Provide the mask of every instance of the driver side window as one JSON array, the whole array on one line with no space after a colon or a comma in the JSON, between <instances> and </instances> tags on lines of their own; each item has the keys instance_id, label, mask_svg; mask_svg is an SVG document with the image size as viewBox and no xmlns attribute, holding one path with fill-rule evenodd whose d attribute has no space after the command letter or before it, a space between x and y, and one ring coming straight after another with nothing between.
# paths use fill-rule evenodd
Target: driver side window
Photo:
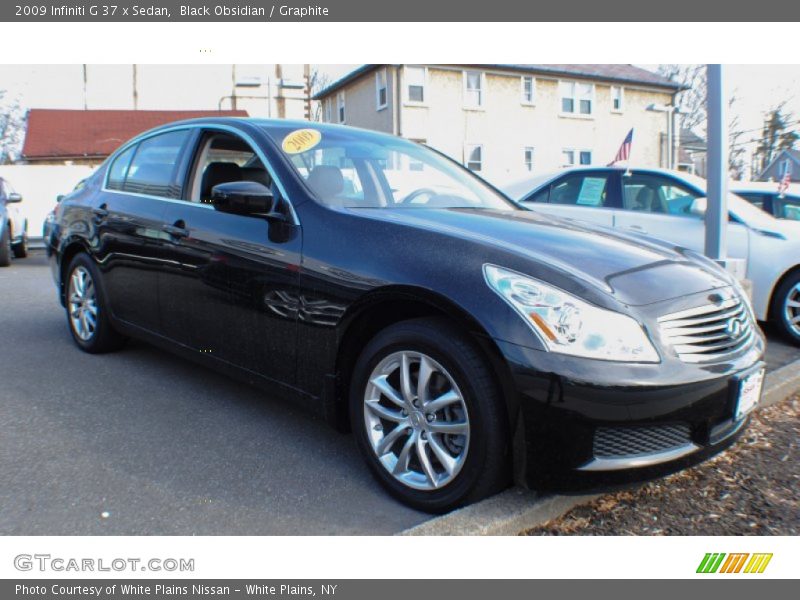
<instances>
[{"instance_id":1,"label":"driver side window","mask_svg":"<svg viewBox=\"0 0 800 600\"><path fill-rule=\"evenodd\" d=\"M650 213L698 218L691 210L693 202L702 195L688 189L676 181L660 175L643 173L623 176L623 208L627 210Z\"/></svg>"},{"instance_id":2,"label":"driver side window","mask_svg":"<svg viewBox=\"0 0 800 600\"><path fill-rule=\"evenodd\" d=\"M278 192L267 169L253 149L242 139L234 135L226 133L209 133L201 143L195 162L195 166L191 179L189 200L193 202L211 204L212 189L219 184L241 181L250 181L262 184L269 189L277 196Z\"/></svg>"}]
</instances>

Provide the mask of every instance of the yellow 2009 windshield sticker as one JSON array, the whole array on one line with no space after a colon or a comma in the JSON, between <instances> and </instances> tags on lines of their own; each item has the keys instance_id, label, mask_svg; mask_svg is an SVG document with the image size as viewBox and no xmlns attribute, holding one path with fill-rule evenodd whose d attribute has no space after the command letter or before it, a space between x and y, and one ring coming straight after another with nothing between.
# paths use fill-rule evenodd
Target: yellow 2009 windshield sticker
<instances>
[{"instance_id":1,"label":"yellow 2009 windshield sticker","mask_svg":"<svg viewBox=\"0 0 800 600\"><path fill-rule=\"evenodd\" d=\"M321 134L318 130L310 129L300 129L292 132L283 139L282 146L283 151L288 154L298 154L309 150L315 147L321 140Z\"/></svg>"}]
</instances>

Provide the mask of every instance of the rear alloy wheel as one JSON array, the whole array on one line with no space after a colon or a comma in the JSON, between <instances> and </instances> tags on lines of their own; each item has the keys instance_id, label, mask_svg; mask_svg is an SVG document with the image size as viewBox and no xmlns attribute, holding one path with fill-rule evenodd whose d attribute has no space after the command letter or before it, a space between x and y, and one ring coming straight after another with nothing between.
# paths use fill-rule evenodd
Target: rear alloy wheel
<instances>
[{"instance_id":1,"label":"rear alloy wheel","mask_svg":"<svg viewBox=\"0 0 800 600\"><path fill-rule=\"evenodd\" d=\"M375 476L393 495L412 507L430 512L442 512L483 498L502 489L509 483L510 463L505 407L486 360L473 341L444 319L424 318L402 322L385 329L366 345L356 364L351 382L350 411L352 427L362 454Z\"/></svg>"},{"instance_id":2,"label":"rear alloy wheel","mask_svg":"<svg viewBox=\"0 0 800 600\"><path fill-rule=\"evenodd\" d=\"M772 314L783 335L795 344L800 346L800 273L795 273L786 279L779 287L776 291L773 302Z\"/></svg>"},{"instance_id":3,"label":"rear alloy wheel","mask_svg":"<svg viewBox=\"0 0 800 600\"><path fill-rule=\"evenodd\" d=\"M74 340L80 348L89 353L102 353L116 350L124 344L125 338L116 332L109 321L101 288L99 286L99 272L91 260L86 254L78 254L73 260L67 270L66 308L69 327Z\"/></svg>"},{"instance_id":4,"label":"rear alloy wheel","mask_svg":"<svg viewBox=\"0 0 800 600\"><path fill-rule=\"evenodd\" d=\"M96 332L98 315L96 290L93 279L86 268L79 265L72 272L70 276L68 295L68 310L73 333L83 342L89 342Z\"/></svg>"}]
</instances>

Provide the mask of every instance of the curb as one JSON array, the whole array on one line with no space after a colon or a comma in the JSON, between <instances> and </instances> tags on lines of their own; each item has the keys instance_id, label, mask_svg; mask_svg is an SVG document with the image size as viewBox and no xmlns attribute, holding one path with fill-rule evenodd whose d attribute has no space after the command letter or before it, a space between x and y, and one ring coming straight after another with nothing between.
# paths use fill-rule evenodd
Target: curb
<instances>
[{"instance_id":1,"label":"curb","mask_svg":"<svg viewBox=\"0 0 800 600\"><path fill-rule=\"evenodd\" d=\"M438 535L517 535L526 530L543 524L561 516L578 506L589 503L602 494L574 496L555 495L551 496L541 496L535 492L517 488L513 488L488 499L430 520L396 534L403 536ZM769 406L800 390L800 360L796 360L767 374L761 407Z\"/></svg>"}]
</instances>

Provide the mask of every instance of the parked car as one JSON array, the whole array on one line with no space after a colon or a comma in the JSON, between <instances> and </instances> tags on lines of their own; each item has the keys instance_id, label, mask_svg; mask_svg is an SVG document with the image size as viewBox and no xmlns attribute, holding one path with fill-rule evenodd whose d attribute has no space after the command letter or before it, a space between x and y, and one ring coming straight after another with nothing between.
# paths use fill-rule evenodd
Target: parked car
<instances>
[{"instance_id":1,"label":"parked car","mask_svg":"<svg viewBox=\"0 0 800 600\"><path fill-rule=\"evenodd\" d=\"M764 342L747 299L729 274L695 252L525 211L463 167L428 148L388 135L334 125L274 120L208 118L177 123L152 130L121 146L81 188L58 203L51 237L53 274L74 342L89 354L119 349L128 336L143 339L311 407L341 428L351 427L369 469L390 492L411 506L436 513L485 497L515 481L538 488L574 478L587 482L650 477L700 461L727 446L742 432L762 390Z\"/></svg>"},{"instance_id":2,"label":"parked car","mask_svg":"<svg viewBox=\"0 0 800 600\"><path fill-rule=\"evenodd\" d=\"M771 182L731 182L729 190L761 209L779 219L786 219L800 221L800 184L790 184L788 189L783 193L779 193L777 183Z\"/></svg>"},{"instance_id":3,"label":"parked car","mask_svg":"<svg viewBox=\"0 0 800 600\"><path fill-rule=\"evenodd\" d=\"M12 255L17 258L23 258L27 256L27 220L19 205L22 200L22 196L15 192L7 180L0 178L0 267L10 266Z\"/></svg>"},{"instance_id":4,"label":"parked car","mask_svg":"<svg viewBox=\"0 0 800 600\"><path fill-rule=\"evenodd\" d=\"M508 194L522 204L539 212L589 222L664 240L700 252L704 250L705 236L704 218L706 203L705 180L687 174L658 169L588 168L570 169L532 179L517 181L505 187ZM727 233L728 256L747 261L747 277L753 283L753 305L758 321L774 321L781 332L793 343L800 345L800 222L777 220L732 193L728 198L729 218Z\"/></svg>"}]
</instances>

